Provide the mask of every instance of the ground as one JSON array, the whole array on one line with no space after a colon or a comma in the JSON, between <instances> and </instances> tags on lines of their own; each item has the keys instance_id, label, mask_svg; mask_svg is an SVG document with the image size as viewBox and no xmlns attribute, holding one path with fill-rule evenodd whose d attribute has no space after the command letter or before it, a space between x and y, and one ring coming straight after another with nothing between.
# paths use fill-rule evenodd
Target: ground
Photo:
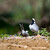
<instances>
[{"instance_id":1,"label":"ground","mask_svg":"<svg viewBox=\"0 0 50 50\"><path fill-rule=\"evenodd\" d=\"M0 39L0 50L50 50L50 40L49 40L45 37L37 36L33 37L35 36L24 37L20 37L16 36L18 37L13 37L9 38L11 37L7 38Z\"/></svg>"}]
</instances>

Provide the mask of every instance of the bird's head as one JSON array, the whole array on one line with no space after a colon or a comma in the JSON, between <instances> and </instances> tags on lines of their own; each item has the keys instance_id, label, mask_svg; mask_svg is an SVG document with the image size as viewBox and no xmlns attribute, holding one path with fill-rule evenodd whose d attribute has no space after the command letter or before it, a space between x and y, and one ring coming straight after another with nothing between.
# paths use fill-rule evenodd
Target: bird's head
<instances>
[{"instance_id":1,"label":"bird's head","mask_svg":"<svg viewBox=\"0 0 50 50\"><path fill-rule=\"evenodd\" d=\"M33 18L32 19L35 23L35 19Z\"/></svg>"},{"instance_id":2,"label":"bird's head","mask_svg":"<svg viewBox=\"0 0 50 50\"><path fill-rule=\"evenodd\" d=\"M32 19L32 23L30 24L34 24L35 23L35 19L33 17Z\"/></svg>"}]
</instances>

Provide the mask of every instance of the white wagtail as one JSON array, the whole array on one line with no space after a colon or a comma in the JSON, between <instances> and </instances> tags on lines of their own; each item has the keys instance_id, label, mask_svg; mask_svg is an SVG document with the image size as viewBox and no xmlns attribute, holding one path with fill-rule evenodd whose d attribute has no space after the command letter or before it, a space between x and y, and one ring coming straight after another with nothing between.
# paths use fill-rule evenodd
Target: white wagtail
<instances>
[{"instance_id":1,"label":"white wagtail","mask_svg":"<svg viewBox=\"0 0 50 50\"><path fill-rule=\"evenodd\" d=\"M34 18L32 18L32 22L29 26L29 29L33 32L35 32L39 30L39 28L36 23Z\"/></svg>"},{"instance_id":2,"label":"white wagtail","mask_svg":"<svg viewBox=\"0 0 50 50\"><path fill-rule=\"evenodd\" d=\"M24 24L20 24L21 30L21 35L24 36L29 36L28 30L25 31L23 25Z\"/></svg>"}]
</instances>

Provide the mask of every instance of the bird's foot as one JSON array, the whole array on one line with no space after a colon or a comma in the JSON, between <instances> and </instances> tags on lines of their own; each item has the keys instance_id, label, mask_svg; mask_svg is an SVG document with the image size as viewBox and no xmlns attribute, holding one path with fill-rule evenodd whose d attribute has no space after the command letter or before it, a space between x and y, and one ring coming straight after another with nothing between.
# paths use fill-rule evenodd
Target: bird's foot
<instances>
[{"instance_id":1,"label":"bird's foot","mask_svg":"<svg viewBox=\"0 0 50 50\"><path fill-rule=\"evenodd\" d=\"M37 37L40 37L42 35L38 34L37 33Z\"/></svg>"}]
</instances>

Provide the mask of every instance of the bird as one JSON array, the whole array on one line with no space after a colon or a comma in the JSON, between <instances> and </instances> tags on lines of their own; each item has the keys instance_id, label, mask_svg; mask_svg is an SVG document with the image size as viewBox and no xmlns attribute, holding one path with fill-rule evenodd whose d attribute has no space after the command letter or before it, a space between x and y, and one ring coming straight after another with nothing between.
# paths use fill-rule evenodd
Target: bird
<instances>
[{"instance_id":1,"label":"bird","mask_svg":"<svg viewBox=\"0 0 50 50\"><path fill-rule=\"evenodd\" d=\"M24 30L23 24L19 24L21 28L21 35L24 37L29 36L28 30Z\"/></svg>"},{"instance_id":2,"label":"bird","mask_svg":"<svg viewBox=\"0 0 50 50\"><path fill-rule=\"evenodd\" d=\"M37 24L36 23L35 19L33 18L32 17L32 22L33 23L29 24L29 28L32 32L36 32L39 31L39 28Z\"/></svg>"}]
</instances>

